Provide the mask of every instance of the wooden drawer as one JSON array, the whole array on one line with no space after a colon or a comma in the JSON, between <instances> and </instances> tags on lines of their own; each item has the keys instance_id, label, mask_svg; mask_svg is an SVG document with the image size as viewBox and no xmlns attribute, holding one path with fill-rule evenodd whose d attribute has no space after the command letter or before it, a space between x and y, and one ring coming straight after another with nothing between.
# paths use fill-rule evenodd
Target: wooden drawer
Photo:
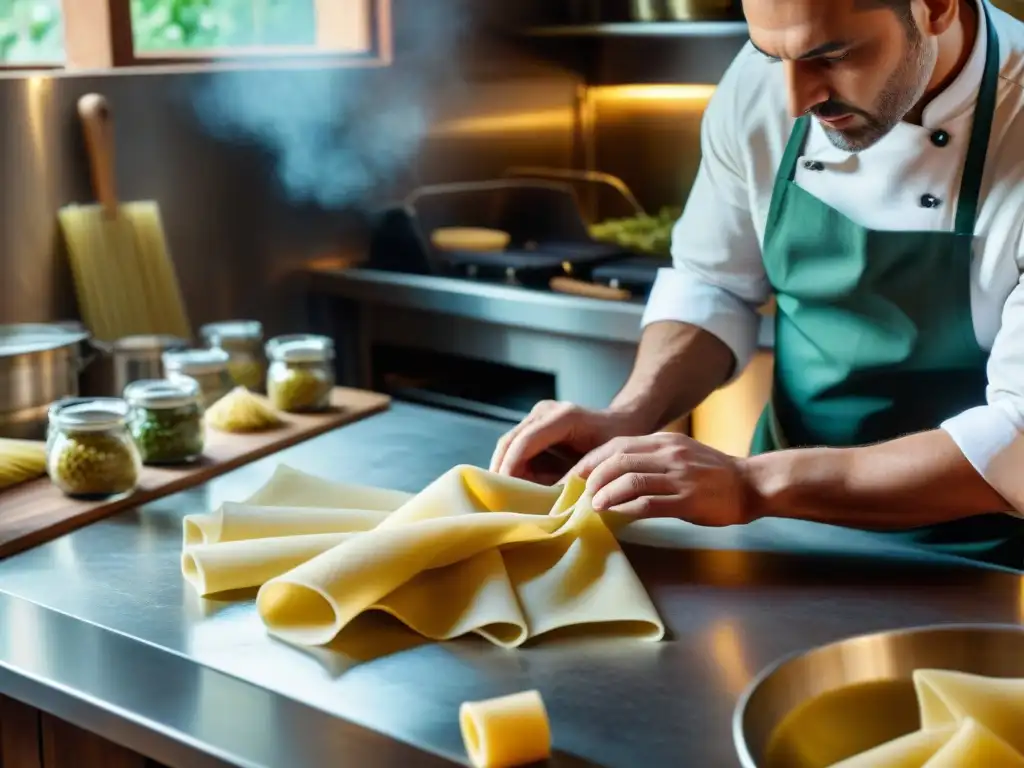
<instances>
[{"instance_id":1,"label":"wooden drawer","mask_svg":"<svg viewBox=\"0 0 1024 768\"><path fill-rule=\"evenodd\" d=\"M59 719L0 694L0 768L166 768L156 762Z\"/></svg>"}]
</instances>

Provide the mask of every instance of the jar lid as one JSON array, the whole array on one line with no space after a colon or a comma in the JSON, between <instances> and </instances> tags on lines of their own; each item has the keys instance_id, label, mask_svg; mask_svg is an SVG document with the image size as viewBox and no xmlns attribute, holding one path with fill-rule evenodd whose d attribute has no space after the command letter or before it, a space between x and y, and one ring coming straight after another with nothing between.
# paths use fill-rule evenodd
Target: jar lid
<instances>
[{"instance_id":1,"label":"jar lid","mask_svg":"<svg viewBox=\"0 0 1024 768\"><path fill-rule=\"evenodd\" d=\"M208 344L214 344L219 340L261 340L263 336L263 326L259 321L249 320L235 320L206 324L201 329L201 336Z\"/></svg>"},{"instance_id":2,"label":"jar lid","mask_svg":"<svg viewBox=\"0 0 1024 768\"><path fill-rule=\"evenodd\" d=\"M101 397L103 398L70 398L53 403L49 411L49 421L60 427L84 431L102 431L123 425L129 413L129 407L126 401L120 398Z\"/></svg>"},{"instance_id":3,"label":"jar lid","mask_svg":"<svg viewBox=\"0 0 1024 768\"><path fill-rule=\"evenodd\" d=\"M65 323L56 323L52 324L24 324L0 325L0 358L18 355L34 353L76 345L88 338L90 334L82 329L76 329Z\"/></svg>"},{"instance_id":4,"label":"jar lid","mask_svg":"<svg viewBox=\"0 0 1024 768\"><path fill-rule=\"evenodd\" d=\"M124 389L124 398L129 405L138 407L154 409L171 409L196 404L200 400L202 393L198 382L188 376L182 376L172 380L142 380L131 383Z\"/></svg>"},{"instance_id":5,"label":"jar lid","mask_svg":"<svg viewBox=\"0 0 1024 768\"><path fill-rule=\"evenodd\" d=\"M135 335L120 338L113 343L114 352L159 352L186 348L190 345L187 340L169 335Z\"/></svg>"},{"instance_id":6,"label":"jar lid","mask_svg":"<svg viewBox=\"0 0 1024 768\"><path fill-rule=\"evenodd\" d=\"M174 371L188 375L201 375L226 371L230 357L226 351L218 348L194 349L165 352L161 358L166 372Z\"/></svg>"},{"instance_id":7,"label":"jar lid","mask_svg":"<svg viewBox=\"0 0 1024 768\"><path fill-rule=\"evenodd\" d=\"M334 359L334 347L333 340L327 336L299 334L275 337L266 345L266 353L271 359L287 362L320 362Z\"/></svg>"}]
</instances>

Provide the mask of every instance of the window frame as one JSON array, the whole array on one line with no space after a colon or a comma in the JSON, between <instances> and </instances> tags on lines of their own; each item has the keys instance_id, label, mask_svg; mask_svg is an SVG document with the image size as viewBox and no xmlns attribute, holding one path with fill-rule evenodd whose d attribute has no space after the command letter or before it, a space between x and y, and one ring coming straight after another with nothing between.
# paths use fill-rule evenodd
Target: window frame
<instances>
[{"instance_id":1,"label":"window frame","mask_svg":"<svg viewBox=\"0 0 1024 768\"><path fill-rule=\"evenodd\" d=\"M393 59L392 0L347 0L354 5L361 3L365 6L366 50L334 50L318 46L263 46L140 53L135 50L131 13L131 0L60 0L65 44L65 61L60 63L42 62L0 62L0 74L44 72L59 74L93 74L98 71L113 70L120 72L145 71L227 71L244 69L377 67L389 65ZM314 0L315 4L340 2L338 0Z\"/></svg>"}]
</instances>

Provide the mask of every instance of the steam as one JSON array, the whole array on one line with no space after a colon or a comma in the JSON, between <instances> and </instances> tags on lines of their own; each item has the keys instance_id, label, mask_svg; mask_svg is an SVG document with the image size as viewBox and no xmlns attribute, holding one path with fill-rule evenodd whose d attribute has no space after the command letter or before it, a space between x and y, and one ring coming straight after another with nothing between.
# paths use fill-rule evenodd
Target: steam
<instances>
[{"instance_id":1,"label":"steam","mask_svg":"<svg viewBox=\"0 0 1024 768\"><path fill-rule=\"evenodd\" d=\"M454 53L467 19L459 0L395 2L395 62L389 67L364 67L220 73L206 79L192 99L192 107L207 133L224 142L257 144L272 157L279 182L292 203L315 203L324 208L338 209L356 205L406 172L428 130L441 87L447 94L461 83Z\"/></svg>"}]
</instances>

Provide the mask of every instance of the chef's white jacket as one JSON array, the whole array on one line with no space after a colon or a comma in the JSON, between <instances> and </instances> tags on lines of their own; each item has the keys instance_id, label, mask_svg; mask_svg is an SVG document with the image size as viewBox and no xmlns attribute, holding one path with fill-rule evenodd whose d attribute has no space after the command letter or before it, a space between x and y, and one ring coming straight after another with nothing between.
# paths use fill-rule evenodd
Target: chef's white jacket
<instances>
[{"instance_id":1,"label":"chef's white jacket","mask_svg":"<svg viewBox=\"0 0 1024 768\"><path fill-rule=\"evenodd\" d=\"M659 321L680 321L700 326L726 343L736 355L738 376L756 351L760 318L756 311L770 296L761 250L775 178L794 122L788 111L783 68L747 44L736 57L707 106L702 127L702 162L683 214L674 228L672 245L673 267L660 270L644 314L644 326ZM970 286L974 328L980 346L990 352L986 404L957 415L941 425L954 439L970 462L1020 513L1024 513L1024 225L1024 23L990 6L1001 48L1001 77L980 202ZM815 120L794 178L805 190L864 226L881 230L952 230L978 89L982 79L987 47L985 14L981 14L972 55L958 78L926 107L921 126L903 123L869 149L853 155L833 147ZM927 207L921 199L928 194L939 199L938 207ZM949 134L948 142L932 137L941 130Z\"/></svg>"}]
</instances>

